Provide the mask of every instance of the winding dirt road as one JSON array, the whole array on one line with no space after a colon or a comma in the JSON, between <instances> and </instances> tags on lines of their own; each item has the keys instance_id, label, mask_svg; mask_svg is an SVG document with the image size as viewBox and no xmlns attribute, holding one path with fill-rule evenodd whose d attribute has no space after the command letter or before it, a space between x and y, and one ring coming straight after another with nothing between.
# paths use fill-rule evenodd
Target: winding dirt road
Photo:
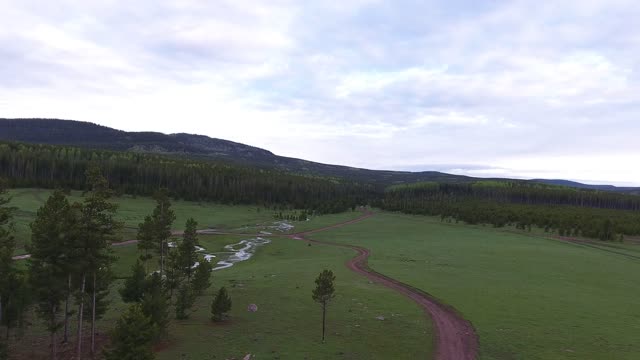
<instances>
[{"instance_id":1,"label":"winding dirt road","mask_svg":"<svg viewBox=\"0 0 640 360\"><path fill-rule=\"evenodd\" d=\"M442 303L429 294L421 290L377 272L368 267L368 258L371 253L368 249L358 246L311 239L307 237L313 234L338 228L363 221L373 216L373 212L366 212L361 216L352 220L321 228L293 234L276 234L268 235L260 234L259 236L289 237L289 238L327 245L348 248L356 251L357 255L345 264L349 269L367 278L371 281L380 284L401 294L417 303L430 316L434 325L435 335L436 360L476 360L478 351L478 338L473 327L470 322L466 320L452 307ZM221 234L256 236L256 234L243 234L219 232L212 232L205 229L202 233L223 235ZM138 240L130 240L117 243L113 243L112 246L123 246L136 244ZM26 254L13 257L14 260L25 260L31 256ZM173 235L179 235L182 233L177 231Z\"/></svg>"},{"instance_id":2,"label":"winding dirt road","mask_svg":"<svg viewBox=\"0 0 640 360\"><path fill-rule=\"evenodd\" d=\"M322 244L347 248L355 250L358 254L347 262L346 266L351 270L375 282L393 290L409 298L418 304L432 319L436 335L435 339L436 351L435 360L473 360L477 358L478 348L478 338L473 327L470 322L466 320L452 307L442 303L426 292L386 276L371 269L368 265L369 250L363 247L309 239L307 236L312 234L337 228L362 221L372 217L375 213L367 212L362 216L353 220L322 228L300 233L289 235L291 239L302 240Z\"/></svg>"}]
</instances>

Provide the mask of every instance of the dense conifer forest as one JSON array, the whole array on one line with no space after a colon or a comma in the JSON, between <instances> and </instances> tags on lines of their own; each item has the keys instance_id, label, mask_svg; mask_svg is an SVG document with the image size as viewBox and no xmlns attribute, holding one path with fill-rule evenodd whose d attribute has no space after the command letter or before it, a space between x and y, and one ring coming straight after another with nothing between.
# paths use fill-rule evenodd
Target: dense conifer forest
<instances>
[{"instance_id":1,"label":"dense conifer forest","mask_svg":"<svg viewBox=\"0 0 640 360\"><path fill-rule=\"evenodd\" d=\"M510 182L483 181L469 184L423 183L389 187L385 193L384 200L379 201L378 205L387 210L415 214L441 216L443 220L448 219L474 224L486 223L498 227L513 225L524 230L536 226L568 236L581 236L606 240L619 240L621 235L640 235L640 197L610 192L578 189L525 182Z\"/></svg>"},{"instance_id":2,"label":"dense conifer forest","mask_svg":"<svg viewBox=\"0 0 640 360\"><path fill-rule=\"evenodd\" d=\"M375 193L373 186L340 180L288 174L283 172L244 167L218 162L193 160L175 157L128 152L83 149L74 147L10 143L0 143L0 176L7 179L10 187L28 187L76 189L83 189L85 185L85 172L90 164L97 164L108 179L111 187L118 193L145 196L151 195L160 188L169 188L172 197L188 200L214 201L232 204L256 204L268 206L284 206L301 209L309 209L321 213L340 212L367 202Z\"/></svg>"},{"instance_id":3,"label":"dense conifer forest","mask_svg":"<svg viewBox=\"0 0 640 360\"><path fill-rule=\"evenodd\" d=\"M151 195L160 188L168 188L172 197L200 201L213 201L230 204L251 204L302 209L319 213L333 213L368 204L385 210L436 216L472 224L484 223L499 227L514 225L522 229L538 226L562 235L581 236L606 240L619 240L621 235L640 235L640 196L604 191L580 189L523 181L484 181L448 183L426 182L391 186L386 188L376 183L359 182L349 179L306 176L227 163L172 156L90 149L62 146L15 143L0 143L0 176L7 179L10 187L29 187L75 189L83 190L86 184L85 173L90 164L98 164L116 193L145 196Z\"/></svg>"}]
</instances>

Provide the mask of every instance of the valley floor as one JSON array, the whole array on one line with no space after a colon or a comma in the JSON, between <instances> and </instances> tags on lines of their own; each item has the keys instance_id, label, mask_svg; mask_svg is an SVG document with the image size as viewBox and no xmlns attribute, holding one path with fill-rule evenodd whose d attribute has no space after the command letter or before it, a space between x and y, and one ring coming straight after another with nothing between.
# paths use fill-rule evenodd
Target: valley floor
<instances>
[{"instance_id":1,"label":"valley floor","mask_svg":"<svg viewBox=\"0 0 640 360\"><path fill-rule=\"evenodd\" d=\"M318 239L358 245L371 249L370 266L380 272L426 291L459 310L477 328L480 344L480 359L636 359L640 357L640 345L636 342L640 329L640 309L637 305L640 289L637 279L640 268L640 260L625 255L638 250L623 245L622 254L609 252L606 245L591 246L524 234L515 234L487 227L450 224L428 217L381 213L365 222L315 235Z\"/></svg>"},{"instance_id":2,"label":"valley floor","mask_svg":"<svg viewBox=\"0 0 640 360\"><path fill-rule=\"evenodd\" d=\"M520 234L486 227L444 223L434 218L380 212L362 221L296 237L360 247L370 250L368 264L371 269L423 291L452 306L473 325L479 337L479 359L640 359L640 345L635 341L640 331L640 286L637 282L640 260L624 254L637 254L637 247L618 244L612 253L610 246L562 242L539 234ZM432 359L437 355L434 326L419 306L404 296L350 270L345 265L358 254L354 250L282 236L270 236L271 243L258 249L254 257L213 274L213 286L199 299L189 320L172 322L169 341L156 348L158 359L217 359L240 358L250 353L261 359ZM264 231L255 225L273 222L272 213L257 208L176 202L179 220L195 215L203 228L213 227L231 232ZM328 310L328 335L326 343L320 342L321 308L310 299L314 279L322 269L332 269L337 276L336 295ZM26 226L47 192L30 190L14 190L24 244L28 239ZM222 325L210 322L209 307L213 293L221 286L227 286L233 301L231 319ZM120 199L124 221L132 228L154 206L149 199ZM291 223L296 227L291 233L323 228L357 218L360 213L349 213L314 217L309 221ZM25 338L13 346L25 354L47 354L30 344L47 344L36 340L44 336L40 323L36 319L25 330ZM138 255L135 245L114 248L119 259L114 268L117 277L125 277ZM201 245L209 251L222 251L225 246L246 238L242 235L200 235ZM103 335L125 308L116 291L124 280L117 280L112 289L112 307L99 328ZM257 304L258 312L247 312L248 304Z\"/></svg>"}]
</instances>

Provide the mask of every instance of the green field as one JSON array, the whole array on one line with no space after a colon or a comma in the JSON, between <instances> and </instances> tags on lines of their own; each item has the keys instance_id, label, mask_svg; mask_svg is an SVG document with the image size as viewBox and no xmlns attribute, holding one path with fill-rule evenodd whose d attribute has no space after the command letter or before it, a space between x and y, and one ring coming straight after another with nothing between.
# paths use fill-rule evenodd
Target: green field
<instances>
[{"instance_id":1,"label":"green field","mask_svg":"<svg viewBox=\"0 0 640 360\"><path fill-rule=\"evenodd\" d=\"M312 238L365 246L373 251L368 264L375 270L426 291L458 309L475 327L480 337L480 359L638 359L640 355L636 335L640 333L640 308L637 304L640 288L637 282L640 260L625 255L639 255L638 247L626 244L574 245L547 238L541 233L516 233L510 229L443 223L435 218L381 212L363 222L315 234ZM347 270L343 264L355 253L351 250L273 236L272 243L260 248L252 259L213 273L213 286L198 302L189 321L172 321L169 340L157 353L159 359L214 359L241 358L250 352L260 359L397 359L433 358L433 333L430 323L418 306L401 296ZM271 211L258 211L255 207L175 202L178 225L191 215L200 221L201 226L255 233L274 222ZM326 345L320 342L320 308L310 297L314 278L326 267L337 274L337 296L328 313L328 339ZM17 224L22 227L21 239L28 239L27 227L37 208L48 197L48 191L26 189L11 191L18 211ZM214 290L223 285L229 289L234 304L231 320L224 324L212 324L209 319L209 306ZM120 198L120 217L129 226L135 226L153 207L152 200L145 198ZM356 218L358 212L312 217L309 221L293 222L296 232L323 227ZM119 259L113 266L116 278L126 277L138 254L135 246L113 248ZM211 253L247 237L238 235L200 235L201 244ZM124 309L116 290L123 282L117 279L112 290L112 307L99 329L108 329ZM26 331L26 335L45 336L36 320ZM252 303L259 305L258 313L246 312L246 306Z\"/></svg>"},{"instance_id":2,"label":"green field","mask_svg":"<svg viewBox=\"0 0 640 360\"><path fill-rule=\"evenodd\" d=\"M174 321L170 330L171 338L168 346L158 353L158 359L224 359L234 357L240 358L248 353L256 355L258 359L302 359L306 357L317 359L400 359L429 358L432 350L430 342L424 340L432 337L431 329L422 310L401 296L352 273L342 264L352 256L351 250L319 245L307 246L306 242L284 238L275 238L273 242L260 249L253 259L213 273L213 287L198 302L190 319L185 321ZM333 269L337 276L336 297L330 307L328 315L328 335L326 344L321 344L321 309L311 298L313 282L318 273L325 268ZM234 305L229 323L213 324L210 320L209 306L214 290L221 286L227 286ZM201 236L201 244L208 250L218 249L243 238L236 236ZM135 247L122 247L115 250L122 261L115 267L116 274L127 271L120 266L134 260L137 254ZM125 307L117 302L108 318L115 318ZM247 305L256 303L260 310L255 313L246 312ZM385 316L385 321L376 320L377 316Z\"/></svg>"},{"instance_id":3,"label":"green field","mask_svg":"<svg viewBox=\"0 0 640 360\"><path fill-rule=\"evenodd\" d=\"M176 324L175 345L161 354L160 359L175 359L186 353L190 359L209 359L212 353L223 358L251 353L260 358L302 359L306 357L330 359L402 359L425 358L431 353L430 343L424 344L432 335L422 312L417 306L396 294L348 271L342 264L352 256L352 251L325 246L307 246L304 242L287 239L275 239L273 243L265 247L253 261L215 273L215 286L225 285L230 288L235 305L230 325L212 326L209 321L208 297L201 302L202 309L190 321ZM328 316L328 337L325 345L320 342L321 308L312 301L310 294L317 274L324 268L334 269L337 277L336 296L330 308ZM258 313L248 313L245 308L251 303L255 303L260 307ZM388 320L380 321L375 318L382 315Z\"/></svg>"},{"instance_id":4,"label":"green field","mask_svg":"<svg viewBox=\"0 0 640 360\"><path fill-rule=\"evenodd\" d=\"M198 223L200 228L214 228L226 231L255 233L261 230L272 230L264 227L271 226L275 222L273 210L252 206L233 206L213 203L182 201L171 201L176 214L175 229L181 230L189 217L193 217ZM24 253L24 245L28 243L30 238L30 230L29 225L35 217L37 211L51 194L52 190L32 189L14 189L7 191L11 199L9 206L17 208L14 214L14 221L18 246L16 254ZM113 199L119 205L117 218L125 224L121 236L124 241L135 238L138 224L142 222L145 216L151 213L156 203L152 198L141 197L122 196ZM341 214L317 216L311 217L309 221L290 221L295 227L294 231L301 231L325 226L357 217L360 213L350 212ZM69 197L69 201L82 201L81 192L73 191Z\"/></svg>"},{"instance_id":5,"label":"green field","mask_svg":"<svg viewBox=\"0 0 640 360\"><path fill-rule=\"evenodd\" d=\"M213 273L213 287L199 299L189 321L172 321L169 340L157 354L159 359L216 359L241 358L250 352L260 359L390 359L430 358L433 348L430 340L433 336L429 321L419 307L401 296L348 271L343 265L353 254L351 250L321 245L308 246L306 242L278 237L260 249L252 259ZM274 221L271 212L261 212L257 215L254 207L233 207L220 205L175 202L174 207L179 221L190 216L213 223L216 227L230 229L249 226L251 231L260 230L255 224L270 224ZM126 307L121 301L117 291L139 254L135 245L113 248L118 260L113 267L116 280L111 291L112 307L98 326L103 331L110 328ZM324 269L332 269L337 276L336 297L330 307L327 319L327 343L321 344L321 307L310 299L315 277ZM51 192L41 190L12 190L13 206L18 207L17 224L25 225L31 222L36 210ZM227 286L234 303L229 323L213 324L210 320L210 304L214 291L221 286ZM47 339L40 322L34 319L25 331L26 338L13 346L28 355L46 354ZM119 217L129 224L135 224L153 208L153 201L143 198L120 198ZM309 221L293 222L296 231L319 228L355 218L359 213L346 213L313 217ZM199 237L202 246L209 252L221 251L225 245L237 242L247 237L236 235L208 235ZM247 312L246 307L252 303L258 304L259 311L254 313ZM23 237L28 237L28 227L23 226ZM42 351L34 350L34 343L41 347ZM385 316L385 321L377 320L377 316Z\"/></svg>"},{"instance_id":6,"label":"green field","mask_svg":"<svg viewBox=\"0 0 640 360\"><path fill-rule=\"evenodd\" d=\"M441 223L433 218L381 213L365 222L314 235L314 238L361 245L371 249L370 266L378 271L425 290L455 307L474 324L479 334L481 359L639 359L640 351L637 336L640 332L640 309L637 300L640 296L640 285L636 279L640 270L640 261L594 248L564 243L549 239L514 234L485 227Z\"/></svg>"}]
</instances>

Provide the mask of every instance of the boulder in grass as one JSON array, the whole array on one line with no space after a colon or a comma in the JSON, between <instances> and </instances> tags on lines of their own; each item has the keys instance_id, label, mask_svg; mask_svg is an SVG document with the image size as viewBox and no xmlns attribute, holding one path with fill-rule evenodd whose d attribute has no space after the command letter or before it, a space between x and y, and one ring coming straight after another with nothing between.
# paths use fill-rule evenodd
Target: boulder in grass
<instances>
[{"instance_id":1,"label":"boulder in grass","mask_svg":"<svg viewBox=\"0 0 640 360\"><path fill-rule=\"evenodd\" d=\"M248 312L257 312L258 310L258 308L256 304L250 304L247 309Z\"/></svg>"}]
</instances>

